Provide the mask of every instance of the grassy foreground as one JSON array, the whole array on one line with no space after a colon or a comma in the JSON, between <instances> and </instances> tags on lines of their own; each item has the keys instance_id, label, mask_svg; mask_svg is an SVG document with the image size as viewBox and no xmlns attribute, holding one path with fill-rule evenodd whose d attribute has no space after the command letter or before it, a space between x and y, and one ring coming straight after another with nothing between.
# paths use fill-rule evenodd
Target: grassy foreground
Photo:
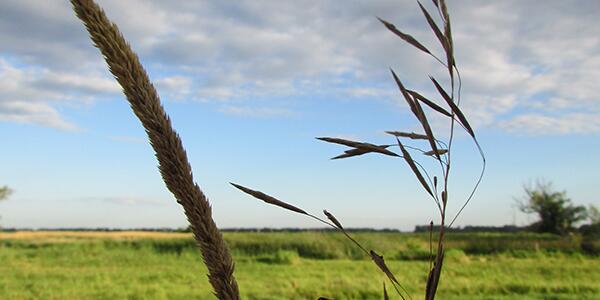
<instances>
[{"instance_id":1,"label":"grassy foreground","mask_svg":"<svg viewBox=\"0 0 600 300\"><path fill-rule=\"evenodd\" d=\"M18 232L0 234L0 299L213 299L206 277L206 272L192 238L188 234L133 232L102 233L98 232ZM580 240L576 237L561 238L547 235L519 234L454 234L449 236L447 258L439 293L439 299L600 299L600 257L581 254L579 248ZM236 262L236 274L243 299L315 299L320 296L338 299L382 299L382 283L385 278L370 261L338 234L327 232L265 233L232 233L225 233L225 238L232 249ZM355 237L366 246L380 251L400 281L411 293L414 299L422 299L429 254L428 235L391 233L355 233Z\"/></svg>"}]
</instances>

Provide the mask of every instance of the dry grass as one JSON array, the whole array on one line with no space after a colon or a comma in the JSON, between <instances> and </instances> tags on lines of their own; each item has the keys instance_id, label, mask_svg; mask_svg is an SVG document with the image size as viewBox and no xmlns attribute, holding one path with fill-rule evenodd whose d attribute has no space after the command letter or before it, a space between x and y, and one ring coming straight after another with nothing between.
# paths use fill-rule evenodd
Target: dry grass
<instances>
[{"instance_id":1,"label":"dry grass","mask_svg":"<svg viewBox=\"0 0 600 300\"><path fill-rule=\"evenodd\" d=\"M209 280L214 289L215 295L221 299L239 299L239 293L237 283L233 275L234 265L232 258L215 223L212 218L211 208L207 198L200 188L195 184L185 150L179 137L173 129L169 118L163 108L158 95L148 76L136 55L123 37L115 24L110 22L101 8L92 0L72 0L73 10L85 25L94 44L100 50L106 61L110 71L121 86L126 97L134 113L138 117L146 131L159 163L159 170L167 187L183 207L209 272Z\"/></svg>"}]
</instances>

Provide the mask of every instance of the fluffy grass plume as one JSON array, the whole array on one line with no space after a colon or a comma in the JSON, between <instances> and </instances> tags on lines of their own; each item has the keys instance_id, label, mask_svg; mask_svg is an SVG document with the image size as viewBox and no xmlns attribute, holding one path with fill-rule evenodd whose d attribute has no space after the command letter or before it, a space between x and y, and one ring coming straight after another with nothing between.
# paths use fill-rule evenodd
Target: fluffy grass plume
<instances>
[{"instance_id":1,"label":"fluffy grass plume","mask_svg":"<svg viewBox=\"0 0 600 300\"><path fill-rule=\"evenodd\" d=\"M209 280L214 290L214 294L220 299L239 299L239 293L237 283L233 275L234 269L234 263L227 247L212 217L211 207L206 196L194 181L190 164L179 136L173 129L169 118L162 106L158 95L136 54L132 50L120 32L116 24L110 22L101 8L92 0L71 0L75 13L83 22L95 46L100 50L106 61L110 71L121 86L126 97L130 104L133 111L144 127L159 163L159 170L167 187L183 207L209 272Z\"/></svg>"}]
</instances>

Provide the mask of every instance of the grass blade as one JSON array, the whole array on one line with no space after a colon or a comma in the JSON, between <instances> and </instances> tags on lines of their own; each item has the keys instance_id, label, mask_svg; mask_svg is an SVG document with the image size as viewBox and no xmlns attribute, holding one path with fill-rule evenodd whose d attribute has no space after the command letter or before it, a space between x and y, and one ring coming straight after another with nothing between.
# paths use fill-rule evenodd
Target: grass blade
<instances>
[{"instance_id":1,"label":"grass blade","mask_svg":"<svg viewBox=\"0 0 600 300\"><path fill-rule=\"evenodd\" d=\"M327 218L335 224L340 230L344 231L344 229L340 222L330 213L326 210L323 210L323 212L327 217Z\"/></svg>"},{"instance_id":2,"label":"grass blade","mask_svg":"<svg viewBox=\"0 0 600 300\"><path fill-rule=\"evenodd\" d=\"M383 256L378 255L375 251L371 250L369 252L371 258L374 262L380 269L390 280L394 285L394 283L398 286L408 295L409 295L405 288L402 286L389 269L385 263ZM396 290L403 300L404 299L405 299L403 295L396 288Z\"/></svg>"},{"instance_id":3,"label":"grass blade","mask_svg":"<svg viewBox=\"0 0 600 300\"><path fill-rule=\"evenodd\" d=\"M433 193L431 189L427 183L411 157L409 152L407 151L398 138L397 137L397 141L403 155L402 155L414 173L418 180L429 194L433 197L434 197Z\"/></svg>"},{"instance_id":4,"label":"grass blade","mask_svg":"<svg viewBox=\"0 0 600 300\"><path fill-rule=\"evenodd\" d=\"M387 277L392 281L397 284L399 284L398 280L397 280L393 274L389 269L385 263L383 256L378 255L375 251L371 250L369 252L371 257L374 262Z\"/></svg>"},{"instance_id":5,"label":"grass blade","mask_svg":"<svg viewBox=\"0 0 600 300\"><path fill-rule=\"evenodd\" d=\"M390 69L391 72L393 77L403 96L407 102L410 108L413 113L418 119L418 115L415 106L414 100L410 95L396 74L393 70L394 69Z\"/></svg>"},{"instance_id":6,"label":"grass blade","mask_svg":"<svg viewBox=\"0 0 600 300\"><path fill-rule=\"evenodd\" d=\"M449 117L451 117L451 114L446 110L420 94L418 92L410 90L406 90L413 98L418 100L424 103L431 108L440 113Z\"/></svg>"},{"instance_id":7,"label":"grass blade","mask_svg":"<svg viewBox=\"0 0 600 300\"><path fill-rule=\"evenodd\" d=\"M434 277L434 275L435 267L431 269L429 273L428 278L426 285L426 295L425 299L431 299L432 288L431 290L431 288Z\"/></svg>"},{"instance_id":8,"label":"grass blade","mask_svg":"<svg viewBox=\"0 0 600 300\"><path fill-rule=\"evenodd\" d=\"M230 184L242 191L258 199L270 204L275 205L301 214L310 215L306 211L277 199L273 197L263 193L259 191L253 190L237 184L229 182Z\"/></svg>"},{"instance_id":9,"label":"grass blade","mask_svg":"<svg viewBox=\"0 0 600 300\"><path fill-rule=\"evenodd\" d=\"M474 132L472 128L464 115L457 105L454 103L450 97L441 86L434 77L430 76L430 78L438 91L446 101L456 116L464 127L467 132L474 138L475 136Z\"/></svg>"},{"instance_id":10,"label":"grass blade","mask_svg":"<svg viewBox=\"0 0 600 300\"><path fill-rule=\"evenodd\" d=\"M341 144L344 145L367 151L366 153L371 152L375 152L391 156L399 156L393 152L386 149L388 147L383 147L368 143L359 142L338 138L323 137L319 137L316 139L331 143Z\"/></svg>"},{"instance_id":11,"label":"grass blade","mask_svg":"<svg viewBox=\"0 0 600 300\"><path fill-rule=\"evenodd\" d=\"M431 151L424 152L423 154L428 156L439 155L437 156L445 154L449 151L446 149L438 149L437 152ZM437 177L434 177L434 181L435 183L437 179Z\"/></svg>"},{"instance_id":12,"label":"grass blade","mask_svg":"<svg viewBox=\"0 0 600 300\"><path fill-rule=\"evenodd\" d=\"M453 41L452 37L450 19L445 0L439 0L441 9L445 24L444 29L444 35L447 42L446 57L447 55L447 65L449 73L451 78L453 78L453 67L455 67L455 63L453 53Z\"/></svg>"},{"instance_id":13,"label":"grass blade","mask_svg":"<svg viewBox=\"0 0 600 300\"><path fill-rule=\"evenodd\" d=\"M415 132L405 133L407 132L393 131L387 131L385 132L389 134L398 137L404 137L412 139L423 140L427 140L428 138L426 135L414 133Z\"/></svg>"},{"instance_id":14,"label":"grass blade","mask_svg":"<svg viewBox=\"0 0 600 300\"><path fill-rule=\"evenodd\" d=\"M383 282L383 286L384 300L389 300L389 296L386 289L385 282Z\"/></svg>"},{"instance_id":15,"label":"grass blade","mask_svg":"<svg viewBox=\"0 0 600 300\"><path fill-rule=\"evenodd\" d=\"M413 37L410 35L404 33L397 29L393 24L386 21L378 17L377 18L381 23L385 25L386 28L398 36L406 42L421 50L426 53L431 55L431 52L424 46Z\"/></svg>"},{"instance_id":16,"label":"grass blade","mask_svg":"<svg viewBox=\"0 0 600 300\"><path fill-rule=\"evenodd\" d=\"M448 51L448 47L447 43L446 38L442 33L437 25L431 16L428 12L419 1L417 1L428 23L441 44L443 48L446 52Z\"/></svg>"},{"instance_id":17,"label":"grass blade","mask_svg":"<svg viewBox=\"0 0 600 300\"><path fill-rule=\"evenodd\" d=\"M344 153L335 157L331 158L332 160L337 159L341 159L356 156L362 155L364 154L374 152L364 149L355 148L355 149L346 150ZM391 146L389 145L380 145L376 146L385 149Z\"/></svg>"},{"instance_id":18,"label":"grass blade","mask_svg":"<svg viewBox=\"0 0 600 300\"><path fill-rule=\"evenodd\" d=\"M424 112L422 109L421 105L416 100L415 103L415 107L417 111L418 115L418 118L428 138L428 140L433 151L438 159L440 158L438 154L437 153L437 149L436 140L434 136L428 121Z\"/></svg>"}]
</instances>

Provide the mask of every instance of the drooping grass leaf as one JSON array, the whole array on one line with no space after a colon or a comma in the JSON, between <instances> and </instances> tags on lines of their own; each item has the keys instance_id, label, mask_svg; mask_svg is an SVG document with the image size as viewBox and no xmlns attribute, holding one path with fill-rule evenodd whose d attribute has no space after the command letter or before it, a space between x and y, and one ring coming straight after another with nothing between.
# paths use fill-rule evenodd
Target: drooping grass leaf
<instances>
[{"instance_id":1,"label":"drooping grass leaf","mask_svg":"<svg viewBox=\"0 0 600 300\"><path fill-rule=\"evenodd\" d=\"M440 113L449 117L451 117L451 114L446 110L433 102L420 94L418 92L410 90L407 90L408 93L413 96L413 98L418 100L424 103L430 107L431 108Z\"/></svg>"},{"instance_id":2,"label":"drooping grass leaf","mask_svg":"<svg viewBox=\"0 0 600 300\"><path fill-rule=\"evenodd\" d=\"M404 137L408 138L413 139L427 140L428 138L426 135L414 133L415 132L405 133L407 132L393 131L387 131L385 132L389 134L398 137Z\"/></svg>"},{"instance_id":3,"label":"drooping grass leaf","mask_svg":"<svg viewBox=\"0 0 600 300\"><path fill-rule=\"evenodd\" d=\"M418 115L418 118L428 138L428 140L432 149L432 150L438 159L440 158L438 154L437 153L437 148L436 141L428 121L424 112L418 101L415 101L415 107L417 111Z\"/></svg>"},{"instance_id":4,"label":"drooping grass leaf","mask_svg":"<svg viewBox=\"0 0 600 300\"><path fill-rule=\"evenodd\" d=\"M389 300L389 297L386 289L385 282L383 282L383 286L384 300Z\"/></svg>"},{"instance_id":5,"label":"drooping grass leaf","mask_svg":"<svg viewBox=\"0 0 600 300\"><path fill-rule=\"evenodd\" d=\"M385 263L383 256L378 255L375 251L371 250L369 252L371 257L374 262L387 277L392 281L397 284L399 284L399 282L398 281L390 270Z\"/></svg>"},{"instance_id":6,"label":"drooping grass leaf","mask_svg":"<svg viewBox=\"0 0 600 300\"><path fill-rule=\"evenodd\" d=\"M330 213L326 210L323 210L323 212L327 217L327 218L335 224L340 230L344 231L344 229L340 222Z\"/></svg>"},{"instance_id":7,"label":"drooping grass leaf","mask_svg":"<svg viewBox=\"0 0 600 300\"><path fill-rule=\"evenodd\" d=\"M416 165L409 153L405 148L398 138L397 137L397 141L400 148L402 152L402 155L405 160L417 178L418 180L429 194L433 197L434 196L432 191L419 170Z\"/></svg>"},{"instance_id":8,"label":"drooping grass leaf","mask_svg":"<svg viewBox=\"0 0 600 300\"><path fill-rule=\"evenodd\" d=\"M390 70L395 81L401 92L401 93L407 102L413 114L418 117L417 114L414 102L407 90L402 83L396 74L391 68Z\"/></svg>"},{"instance_id":9,"label":"drooping grass leaf","mask_svg":"<svg viewBox=\"0 0 600 300\"><path fill-rule=\"evenodd\" d=\"M254 197L267 203L281 207L298 213L308 215L306 211L277 199L273 197L263 193L259 191L253 190L237 184L229 182L230 184L242 191Z\"/></svg>"},{"instance_id":10,"label":"drooping grass leaf","mask_svg":"<svg viewBox=\"0 0 600 300\"><path fill-rule=\"evenodd\" d=\"M391 156L399 156L393 152L386 149L388 147L382 147L369 143L359 142L338 138L322 137L318 137L317 139L328 142L333 143L345 145L351 147L364 150L368 152L375 152Z\"/></svg>"},{"instance_id":11,"label":"drooping grass leaf","mask_svg":"<svg viewBox=\"0 0 600 300\"><path fill-rule=\"evenodd\" d=\"M445 154L449 151L446 149L439 149L438 148L437 153L432 150L433 151L429 151L422 153L425 155L429 156L433 156L434 154L441 155ZM436 177L434 177L434 180L438 178Z\"/></svg>"},{"instance_id":12,"label":"drooping grass leaf","mask_svg":"<svg viewBox=\"0 0 600 300\"><path fill-rule=\"evenodd\" d=\"M443 88L437 81L434 77L430 76L430 78L438 91L446 101L456 116L464 127L467 132L474 138L475 137L474 132L472 128L464 115L457 105L453 102L451 97L447 94Z\"/></svg>"},{"instance_id":13,"label":"drooping grass leaf","mask_svg":"<svg viewBox=\"0 0 600 300\"><path fill-rule=\"evenodd\" d=\"M437 25L429 13L423 6L420 2L421 1L417 1L428 23L432 29L442 46L445 51L448 51L448 44L445 37L442 33Z\"/></svg>"},{"instance_id":14,"label":"drooping grass leaf","mask_svg":"<svg viewBox=\"0 0 600 300\"><path fill-rule=\"evenodd\" d=\"M355 156L359 156L365 154L373 152L365 149L355 148L356 149L352 149L344 151L344 153L335 157L331 158L332 160L337 159L341 159ZM379 147L385 149L391 146L392 145L379 145L376 147Z\"/></svg>"},{"instance_id":15,"label":"drooping grass leaf","mask_svg":"<svg viewBox=\"0 0 600 300\"><path fill-rule=\"evenodd\" d=\"M453 54L453 40L451 31L451 27L450 18L447 8L446 1L444 0L439 0L440 2L441 9L445 24L444 29L444 35L447 42L446 57L447 55L447 65L449 73L451 78L453 78L453 67L455 67L455 62Z\"/></svg>"},{"instance_id":16,"label":"drooping grass leaf","mask_svg":"<svg viewBox=\"0 0 600 300\"><path fill-rule=\"evenodd\" d=\"M410 35L404 33L399 30L392 24L378 17L378 20L386 26L386 28L398 36L406 42L410 44L428 54L432 53L424 46L413 37Z\"/></svg>"}]
</instances>

